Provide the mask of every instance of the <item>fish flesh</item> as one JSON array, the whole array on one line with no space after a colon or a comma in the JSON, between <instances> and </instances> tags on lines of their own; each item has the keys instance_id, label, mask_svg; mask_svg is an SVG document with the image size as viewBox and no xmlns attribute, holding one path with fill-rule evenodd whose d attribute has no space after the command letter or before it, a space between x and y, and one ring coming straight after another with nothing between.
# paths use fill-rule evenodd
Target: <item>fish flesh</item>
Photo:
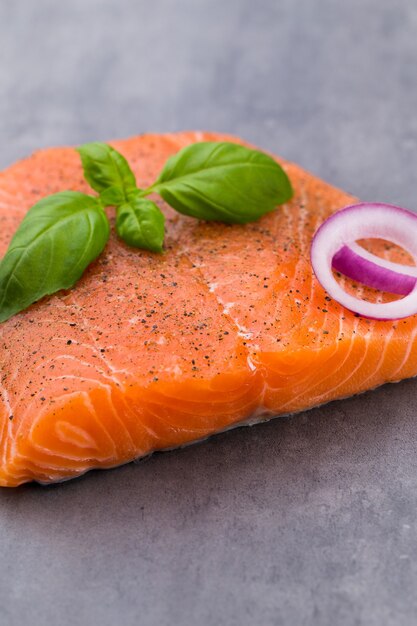
<instances>
[{"instance_id":1,"label":"fish flesh","mask_svg":"<svg viewBox=\"0 0 417 626\"><path fill-rule=\"evenodd\" d=\"M75 288L49 296L0 325L0 485L12 487L32 480L47 483L76 477L93 468L111 468L157 451L185 445L229 428L303 410L417 374L417 315L400 321L376 321L360 318L330 299L313 275L308 253L315 229L334 211L356 200L291 163L277 159L289 176L295 191L294 199L253 224L235 225L202 222L177 214L159 198L154 198L166 215L166 252L160 255L127 247L113 232L103 255L89 267ZM0 172L0 253L2 257L25 212L42 197L65 189L91 192L84 181L78 153L70 147L44 149ZM241 141L217 133L184 132L171 134L147 134L111 144L127 158L142 188L152 183L168 157L195 141ZM393 261L407 262L402 251L376 241L374 251ZM365 297L383 297L346 280L346 288L362 292Z\"/></svg>"}]
</instances>

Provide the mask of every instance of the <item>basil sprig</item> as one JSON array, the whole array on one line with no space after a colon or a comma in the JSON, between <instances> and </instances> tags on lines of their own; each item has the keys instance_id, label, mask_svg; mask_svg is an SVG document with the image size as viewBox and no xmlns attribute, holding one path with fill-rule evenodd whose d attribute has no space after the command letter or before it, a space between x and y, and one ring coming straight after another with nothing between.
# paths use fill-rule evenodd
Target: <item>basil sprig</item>
<instances>
[{"instance_id":1,"label":"basil sprig","mask_svg":"<svg viewBox=\"0 0 417 626\"><path fill-rule=\"evenodd\" d=\"M25 216L8 249L0 264L0 323L46 295L52 294L61 289L68 289L76 283L88 265L102 252L109 236L109 223L101 205L97 199L79 192L68 191L55 194L43 199L32 207Z\"/></svg>"},{"instance_id":2,"label":"basil sprig","mask_svg":"<svg viewBox=\"0 0 417 626\"><path fill-rule=\"evenodd\" d=\"M94 141L78 148L86 181L100 196L96 197L73 191L66 191L44 198L30 209L21 223L0 265L0 323L45 296L73 286L88 266L103 251L109 236L109 223L104 207L112 206L116 207L116 230L121 239L131 246L155 252L163 252L165 216L155 203L145 197L152 193L157 193L178 212L203 220L213 220L233 224L241 224L256 220L291 198L293 192L288 177L279 165L268 155L237 144L226 142L199 142L184 148L168 160L155 183L146 189L138 189L135 177L126 159L110 145Z\"/></svg>"}]
</instances>

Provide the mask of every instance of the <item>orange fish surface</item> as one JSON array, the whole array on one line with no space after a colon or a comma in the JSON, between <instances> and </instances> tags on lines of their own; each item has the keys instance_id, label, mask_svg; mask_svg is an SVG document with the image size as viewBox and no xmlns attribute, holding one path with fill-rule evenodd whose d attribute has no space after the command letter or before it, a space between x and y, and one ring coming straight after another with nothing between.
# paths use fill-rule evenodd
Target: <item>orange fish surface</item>
<instances>
[{"instance_id":1,"label":"orange fish surface","mask_svg":"<svg viewBox=\"0 0 417 626\"><path fill-rule=\"evenodd\" d=\"M47 483L72 478L94 468L110 468L156 451L181 446L235 426L301 410L417 374L416 317L394 322L365 320L354 315L329 298L313 275L309 257L310 241L317 227L330 213L356 200L294 165L278 159L288 174L295 191L293 200L255 223L235 226L200 222L178 214L155 197L167 217L166 253L159 255L127 247L113 232L103 255L91 265L74 289L48 297L0 325L0 485L12 487L33 480ZM73 148L44 149L0 173L0 253L2 257L25 212L43 196L66 189L90 191L83 180L79 157ZM146 135L112 143L128 159L141 187L152 183L168 157L194 141L238 139L212 133L186 132L174 134ZM388 258L401 261L401 253L382 244L374 250Z\"/></svg>"}]
</instances>

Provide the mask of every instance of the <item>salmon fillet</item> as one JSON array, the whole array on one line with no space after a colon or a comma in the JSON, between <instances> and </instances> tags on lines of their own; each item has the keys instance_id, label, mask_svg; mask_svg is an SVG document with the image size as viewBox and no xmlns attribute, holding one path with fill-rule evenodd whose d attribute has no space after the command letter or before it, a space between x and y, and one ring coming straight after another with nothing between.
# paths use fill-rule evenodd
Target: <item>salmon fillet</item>
<instances>
[{"instance_id":1,"label":"salmon fillet","mask_svg":"<svg viewBox=\"0 0 417 626\"><path fill-rule=\"evenodd\" d=\"M417 374L416 316L397 322L372 321L360 318L330 300L313 275L309 257L310 239L317 228L332 212L356 200L293 165L278 158L296 190L293 200L255 223L231 226L200 222L178 214L156 198L167 219L166 253L160 255L129 248L113 233L104 253L87 271L75 288L44 299L0 325L1 394L0 399L0 485L12 487L28 481L53 482L75 477L93 468L110 468L156 451L187 444L228 428L302 410ZM12 236L28 208L44 196L66 189L90 192L83 178L79 157L73 148L55 148L40 151L0 173L0 257L4 254ZM176 134L146 135L112 143L129 161L141 187L151 184L168 157L192 142L206 140L240 140L212 133L185 132Z\"/></svg>"}]
</instances>

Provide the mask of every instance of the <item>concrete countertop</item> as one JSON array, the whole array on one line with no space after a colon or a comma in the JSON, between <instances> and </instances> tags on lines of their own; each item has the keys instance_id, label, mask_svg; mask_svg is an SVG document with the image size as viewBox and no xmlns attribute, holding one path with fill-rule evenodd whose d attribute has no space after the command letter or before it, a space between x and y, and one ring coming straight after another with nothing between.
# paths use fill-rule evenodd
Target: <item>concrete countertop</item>
<instances>
[{"instance_id":1,"label":"concrete countertop","mask_svg":"<svg viewBox=\"0 0 417 626\"><path fill-rule=\"evenodd\" d=\"M292 417L224 434L185 450L155 455L149 461L106 472L95 472L71 483L45 488L34 485L0 492L0 624L6 626L139 625L143 626L350 625L409 625L417 623L417 382L407 381ZM0 167L4 167L38 147L128 136L143 132L201 128L232 132L290 159L363 199L382 200L417 209L417 6L415 0L203 0L72 0L66 3L53 0L0 1Z\"/></svg>"}]
</instances>

